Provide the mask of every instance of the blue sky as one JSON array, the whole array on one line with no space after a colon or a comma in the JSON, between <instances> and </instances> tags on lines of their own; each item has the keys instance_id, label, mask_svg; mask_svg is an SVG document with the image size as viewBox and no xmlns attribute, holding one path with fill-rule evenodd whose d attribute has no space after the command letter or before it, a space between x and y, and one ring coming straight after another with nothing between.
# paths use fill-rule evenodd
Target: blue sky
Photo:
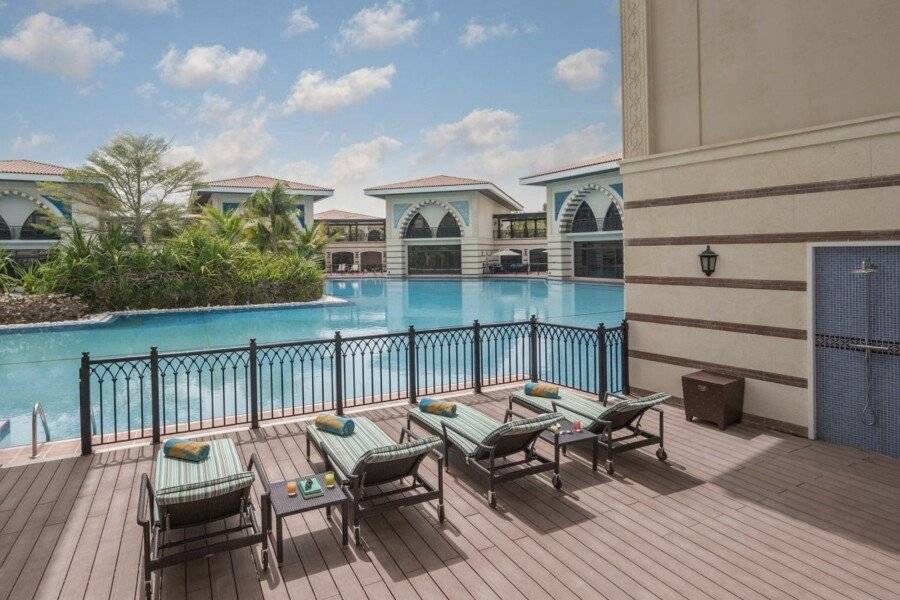
<instances>
[{"instance_id":1,"label":"blue sky","mask_svg":"<svg viewBox=\"0 0 900 600\"><path fill-rule=\"evenodd\" d=\"M88 152L121 130L157 134L172 140L171 158L198 157L212 178L260 173L337 188L335 198L321 202L316 209L339 208L383 215L383 203L361 194L365 186L440 173L493 180L529 208L540 208L543 190L516 185L517 178L544 167L620 149L618 8L615 0L415 0L392 2L245 0L0 0L0 76L5 88L0 129L0 158L29 158L68 165L80 164Z\"/></svg>"}]
</instances>

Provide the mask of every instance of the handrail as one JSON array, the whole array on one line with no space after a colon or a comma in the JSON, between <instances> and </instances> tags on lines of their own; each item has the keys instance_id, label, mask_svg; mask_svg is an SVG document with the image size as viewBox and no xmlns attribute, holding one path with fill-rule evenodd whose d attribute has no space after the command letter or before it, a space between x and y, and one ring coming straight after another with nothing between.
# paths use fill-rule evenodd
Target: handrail
<instances>
[{"instance_id":1,"label":"handrail","mask_svg":"<svg viewBox=\"0 0 900 600\"><path fill-rule=\"evenodd\" d=\"M46 415L41 403L39 402L33 406L31 423L32 437L32 451L31 458L35 458L37 455L37 417L40 415L43 425L46 441L50 442L50 433Z\"/></svg>"}]
</instances>

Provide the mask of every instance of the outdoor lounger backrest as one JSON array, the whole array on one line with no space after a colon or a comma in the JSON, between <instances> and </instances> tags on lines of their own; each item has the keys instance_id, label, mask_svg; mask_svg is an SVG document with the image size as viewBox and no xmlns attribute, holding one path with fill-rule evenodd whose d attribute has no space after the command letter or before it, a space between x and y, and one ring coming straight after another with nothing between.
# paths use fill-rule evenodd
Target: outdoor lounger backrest
<instances>
[{"instance_id":1,"label":"outdoor lounger backrest","mask_svg":"<svg viewBox=\"0 0 900 600\"><path fill-rule=\"evenodd\" d=\"M630 424L648 409L667 400L670 396L663 392L640 398L610 394L619 401L609 405L595 418L595 422L587 428L592 431L601 429L605 427L600 421L611 423L611 428L615 431ZM595 401L586 400L585 401L596 405ZM581 409L577 406L572 406L576 411Z\"/></svg>"},{"instance_id":2,"label":"outdoor lounger backrest","mask_svg":"<svg viewBox=\"0 0 900 600\"><path fill-rule=\"evenodd\" d=\"M358 461L350 474L360 477L367 486L390 482L413 474L421 460L432 450L441 447L441 440L435 436L424 438L408 442L389 445L367 451Z\"/></svg>"},{"instance_id":3,"label":"outdoor lounger backrest","mask_svg":"<svg viewBox=\"0 0 900 600\"><path fill-rule=\"evenodd\" d=\"M485 436L481 445L494 447L494 457L503 457L524 450L542 431L561 421L563 417L555 413L549 413L527 418L515 420L504 423Z\"/></svg>"}]
</instances>

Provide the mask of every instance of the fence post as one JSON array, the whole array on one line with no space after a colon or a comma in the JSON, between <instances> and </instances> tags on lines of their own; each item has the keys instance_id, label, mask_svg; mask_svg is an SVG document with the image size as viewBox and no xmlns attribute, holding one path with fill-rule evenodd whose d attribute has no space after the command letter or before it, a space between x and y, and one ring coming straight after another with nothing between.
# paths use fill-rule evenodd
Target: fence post
<instances>
[{"instance_id":1,"label":"fence post","mask_svg":"<svg viewBox=\"0 0 900 600\"><path fill-rule=\"evenodd\" d=\"M334 355L335 409L337 415L344 415L343 404L343 369L342 340L340 331L336 331L334 338Z\"/></svg>"},{"instance_id":2,"label":"fence post","mask_svg":"<svg viewBox=\"0 0 900 600\"><path fill-rule=\"evenodd\" d=\"M408 331L408 358L407 362L408 376L408 383L409 401L412 405L417 403L417 387L416 364L416 336L414 326L410 325Z\"/></svg>"},{"instance_id":3,"label":"fence post","mask_svg":"<svg viewBox=\"0 0 900 600\"><path fill-rule=\"evenodd\" d=\"M91 417L90 370L90 357L88 352L83 352L79 372L79 399L80 415L81 437L81 449L82 455L88 455L92 453L92 434Z\"/></svg>"},{"instance_id":4,"label":"fence post","mask_svg":"<svg viewBox=\"0 0 900 600\"><path fill-rule=\"evenodd\" d=\"M258 378L257 347L256 339L251 337L249 347L249 365L250 393L251 429L258 429Z\"/></svg>"},{"instance_id":5,"label":"fence post","mask_svg":"<svg viewBox=\"0 0 900 600\"><path fill-rule=\"evenodd\" d=\"M473 363L474 389L476 393L481 393L482 387L482 371L481 348L481 326L477 318L473 323Z\"/></svg>"},{"instance_id":6,"label":"fence post","mask_svg":"<svg viewBox=\"0 0 900 600\"><path fill-rule=\"evenodd\" d=\"M629 367L629 362L628 349L629 345L628 338L628 325L627 320L623 320L621 324L622 336L622 379L623 393L630 394Z\"/></svg>"},{"instance_id":7,"label":"fence post","mask_svg":"<svg viewBox=\"0 0 900 600\"><path fill-rule=\"evenodd\" d=\"M537 329L537 318L535 314L532 314L530 318L530 330L529 334L530 348L530 378L532 382L538 382L538 352Z\"/></svg>"},{"instance_id":8,"label":"fence post","mask_svg":"<svg viewBox=\"0 0 900 600\"><path fill-rule=\"evenodd\" d=\"M155 445L160 443L161 428L160 423L159 370L158 359L158 348L154 345L150 350L151 397L152 433L152 443Z\"/></svg>"},{"instance_id":9,"label":"fence post","mask_svg":"<svg viewBox=\"0 0 900 600\"><path fill-rule=\"evenodd\" d=\"M602 403L606 404L606 394L608 386L608 382L607 363L608 359L607 354L606 333L605 324L600 323L597 328L597 339L598 377L597 383L598 387L597 392L598 398Z\"/></svg>"}]
</instances>

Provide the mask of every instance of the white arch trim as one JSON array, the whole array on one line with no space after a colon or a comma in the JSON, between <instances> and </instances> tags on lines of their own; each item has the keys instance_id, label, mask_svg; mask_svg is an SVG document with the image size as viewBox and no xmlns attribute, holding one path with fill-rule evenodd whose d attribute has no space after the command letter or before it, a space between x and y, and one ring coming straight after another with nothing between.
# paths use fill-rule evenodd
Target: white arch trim
<instances>
[{"instance_id":1,"label":"white arch trim","mask_svg":"<svg viewBox=\"0 0 900 600\"><path fill-rule=\"evenodd\" d=\"M0 191L0 196L13 196L22 198L30 201L37 206L45 209L53 215L60 219L65 219L65 215L52 203L42 197L36 198L30 194L14 189L5 189ZM20 226L25 223L21 223L16 226Z\"/></svg>"},{"instance_id":2,"label":"white arch trim","mask_svg":"<svg viewBox=\"0 0 900 600\"><path fill-rule=\"evenodd\" d=\"M406 239L406 231L410 222L425 206L434 205L444 208L456 221L461 233L464 229L464 221L458 211L447 203L436 199L427 199L414 204L408 208L401 218L398 224L397 229L400 238ZM434 224L429 222L429 226L436 230L440 223Z\"/></svg>"},{"instance_id":3,"label":"white arch trim","mask_svg":"<svg viewBox=\"0 0 900 600\"><path fill-rule=\"evenodd\" d=\"M570 233L572 221L580 203L592 192L599 191L609 198L624 221L624 213L622 203L622 199L611 189L605 185L594 183L589 183L577 190L575 190L567 197L559 211L558 224L559 233Z\"/></svg>"}]
</instances>

